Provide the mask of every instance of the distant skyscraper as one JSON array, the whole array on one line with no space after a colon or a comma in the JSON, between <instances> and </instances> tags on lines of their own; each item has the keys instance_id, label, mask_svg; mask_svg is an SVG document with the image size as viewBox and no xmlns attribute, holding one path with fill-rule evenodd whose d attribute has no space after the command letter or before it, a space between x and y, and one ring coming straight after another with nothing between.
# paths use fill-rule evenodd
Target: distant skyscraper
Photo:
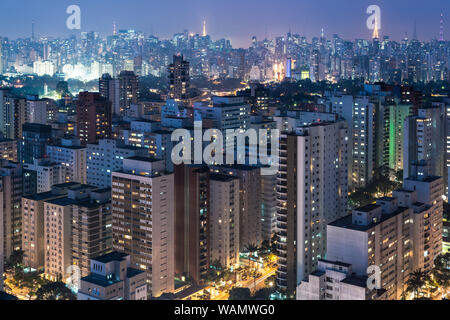
<instances>
[{"instance_id":1,"label":"distant skyscraper","mask_svg":"<svg viewBox=\"0 0 450 320\"><path fill-rule=\"evenodd\" d=\"M99 91L101 96L111 101L112 105L112 110L115 115L120 115L120 99L119 80L112 78L110 74L103 74L99 81Z\"/></svg>"},{"instance_id":2,"label":"distant skyscraper","mask_svg":"<svg viewBox=\"0 0 450 320\"><path fill-rule=\"evenodd\" d=\"M119 103L120 115L123 115L129 108L133 104L137 104L139 96L139 80L137 75L135 75L133 71L122 71L118 77L119 85Z\"/></svg>"},{"instance_id":3,"label":"distant skyscraper","mask_svg":"<svg viewBox=\"0 0 450 320\"><path fill-rule=\"evenodd\" d=\"M105 98L102 97L99 93L81 92L77 103L77 136L80 140L82 146L86 146L89 143L95 143L102 139L108 139L111 135L111 119L112 117L111 102Z\"/></svg>"},{"instance_id":4,"label":"distant skyscraper","mask_svg":"<svg viewBox=\"0 0 450 320\"><path fill-rule=\"evenodd\" d=\"M375 22L374 29L372 37L374 39L379 39L379 26L378 28L379 22L377 20L376 16L375 18Z\"/></svg>"},{"instance_id":5,"label":"distant skyscraper","mask_svg":"<svg viewBox=\"0 0 450 320\"><path fill-rule=\"evenodd\" d=\"M206 20L207 19L203 20L203 25L202 36L205 37L207 36L206 24Z\"/></svg>"},{"instance_id":6,"label":"distant skyscraper","mask_svg":"<svg viewBox=\"0 0 450 320\"><path fill-rule=\"evenodd\" d=\"M169 98L177 100L184 100L188 98L188 91L190 84L190 79L189 62L185 60L182 55L175 55L173 58L173 62L169 68Z\"/></svg>"},{"instance_id":7,"label":"distant skyscraper","mask_svg":"<svg viewBox=\"0 0 450 320\"><path fill-rule=\"evenodd\" d=\"M23 136L22 141L20 145L21 155L21 162L28 164L34 164L34 160L44 158L46 157L46 146L50 143L52 134L52 129L49 125L26 123L23 126Z\"/></svg>"}]
</instances>

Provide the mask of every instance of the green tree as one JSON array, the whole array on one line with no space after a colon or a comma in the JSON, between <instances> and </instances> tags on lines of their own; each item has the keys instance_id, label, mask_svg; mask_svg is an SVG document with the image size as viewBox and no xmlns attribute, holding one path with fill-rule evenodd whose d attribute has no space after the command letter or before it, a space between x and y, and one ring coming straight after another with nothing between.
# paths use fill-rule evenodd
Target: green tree
<instances>
[{"instance_id":1,"label":"green tree","mask_svg":"<svg viewBox=\"0 0 450 320\"><path fill-rule=\"evenodd\" d=\"M237 287L233 288L232 288L229 293L229 300L233 300L237 301L242 300L251 300L251 294L250 289L246 288L242 288Z\"/></svg>"},{"instance_id":2,"label":"green tree","mask_svg":"<svg viewBox=\"0 0 450 320\"><path fill-rule=\"evenodd\" d=\"M76 300L76 295L62 282L53 282L46 284L39 288L36 293L37 300Z\"/></svg>"}]
</instances>

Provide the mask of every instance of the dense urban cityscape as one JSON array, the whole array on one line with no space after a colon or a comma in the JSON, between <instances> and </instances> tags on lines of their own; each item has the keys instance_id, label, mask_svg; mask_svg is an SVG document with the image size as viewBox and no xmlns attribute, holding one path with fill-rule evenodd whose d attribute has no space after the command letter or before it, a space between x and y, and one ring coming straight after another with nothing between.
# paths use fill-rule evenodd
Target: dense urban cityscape
<instances>
[{"instance_id":1,"label":"dense urban cityscape","mask_svg":"<svg viewBox=\"0 0 450 320\"><path fill-rule=\"evenodd\" d=\"M420 37L416 22L400 41L392 38L381 28L380 7L372 5L367 10L367 38L349 40L323 28L311 39L290 29L278 37L251 37L247 48L232 47L232 39L216 39L208 32L209 19L198 20L198 30L181 30L169 39L128 28L111 21L109 34L76 28L78 6L69 7L67 26L78 32L64 38L41 35L38 22L30 21L27 37L9 37L0 30L0 273L0 300L448 300L450 293L450 207L448 203L450 175L450 46L447 17L440 11L435 11L436 31L426 39Z\"/></svg>"}]
</instances>

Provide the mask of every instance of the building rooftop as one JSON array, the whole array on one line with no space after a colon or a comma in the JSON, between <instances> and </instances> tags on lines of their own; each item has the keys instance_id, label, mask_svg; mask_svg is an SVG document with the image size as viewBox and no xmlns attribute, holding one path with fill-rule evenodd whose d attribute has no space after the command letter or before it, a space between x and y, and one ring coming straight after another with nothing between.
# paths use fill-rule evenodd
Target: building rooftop
<instances>
[{"instance_id":1,"label":"building rooftop","mask_svg":"<svg viewBox=\"0 0 450 320\"><path fill-rule=\"evenodd\" d=\"M210 173L210 180L212 180L224 182L228 182L234 180L239 179L238 177L230 175L220 174L216 173L212 173L211 175Z\"/></svg>"},{"instance_id":2,"label":"building rooftop","mask_svg":"<svg viewBox=\"0 0 450 320\"><path fill-rule=\"evenodd\" d=\"M374 204L371 204L355 209L355 211L364 212L369 212L374 210L375 209L379 208L381 206Z\"/></svg>"},{"instance_id":3,"label":"building rooftop","mask_svg":"<svg viewBox=\"0 0 450 320\"><path fill-rule=\"evenodd\" d=\"M383 222L403 212L409 208L399 207L397 210L391 213L387 214L382 214L381 219L375 223L373 223L366 225L357 225L352 223L352 214L348 215L333 222L328 225L331 226L343 228L360 231L366 231ZM356 210L361 211L362 211L361 208Z\"/></svg>"},{"instance_id":4,"label":"building rooftop","mask_svg":"<svg viewBox=\"0 0 450 320\"><path fill-rule=\"evenodd\" d=\"M94 260L105 264L114 261L121 261L125 260L125 257L129 255L115 251L98 257L91 260Z\"/></svg>"},{"instance_id":5,"label":"building rooftop","mask_svg":"<svg viewBox=\"0 0 450 320\"><path fill-rule=\"evenodd\" d=\"M349 284L351 285L360 287L365 288L367 287L367 277L360 277L353 275L349 277L348 277L341 281L343 283Z\"/></svg>"}]
</instances>

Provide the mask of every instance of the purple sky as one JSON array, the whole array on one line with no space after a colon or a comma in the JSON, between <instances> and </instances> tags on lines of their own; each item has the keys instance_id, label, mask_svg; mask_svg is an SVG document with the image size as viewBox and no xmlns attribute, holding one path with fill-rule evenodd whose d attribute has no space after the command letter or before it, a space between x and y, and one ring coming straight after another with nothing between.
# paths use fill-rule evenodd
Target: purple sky
<instances>
[{"instance_id":1,"label":"purple sky","mask_svg":"<svg viewBox=\"0 0 450 320\"><path fill-rule=\"evenodd\" d=\"M164 38L169 37L174 33L187 29L191 32L201 33L202 21L206 17L208 33L215 39L223 37L230 39L235 47L248 46L253 35L263 39L266 28L269 37L285 34L288 30L308 37L319 36L322 26L328 39L336 32L346 39L367 38L372 34L366 27L366 8L372 4L380 5L382 12L382 25L381 36L388 35L397 40L403 37L406 31L412 38L414 20L417 24L417 32L420 40L428 40L438 37L441 10L445 16L445 39L450 40L450 7L447 0L267 0L77 0L8 0L3 1L0 12L0 35L13 38L30 36L31 32L31 21L35 21L36 36L63 36L82 31L99 31L102 35L111 34L114 20L120 29L135 29ZM65 24L67 18L66 9L71 4L80 5L82 12L81 30L75 32L66 29Z\"/></svg>"}]
</instances>

